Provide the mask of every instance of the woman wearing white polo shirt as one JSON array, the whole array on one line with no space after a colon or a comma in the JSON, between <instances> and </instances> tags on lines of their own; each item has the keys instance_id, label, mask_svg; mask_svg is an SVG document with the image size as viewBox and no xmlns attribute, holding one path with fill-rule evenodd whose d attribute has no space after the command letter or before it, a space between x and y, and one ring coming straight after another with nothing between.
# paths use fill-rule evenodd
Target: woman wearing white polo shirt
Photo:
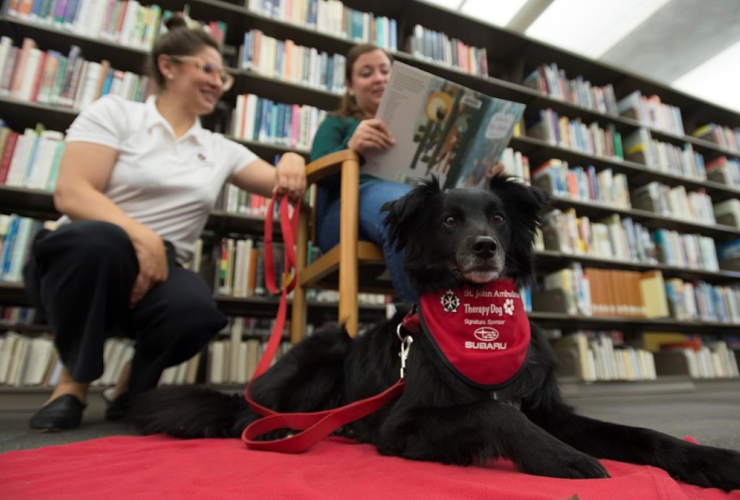
<instances>
[{"instance_id":1,"label":"woman wearing white polo shirt","mask_svg":"<svg viewBox=\"0 0 740 500\"><path fill-rule=\"evenodd\" d=\"M46 404L30 420L31 427L44 430L68 429L79 426L89 384L103 373L103 346L107 337L120 332L137 340L128 383L121 383L105 417L113 419L123 417L135 396L157 385L162 371L195 355L228 321L216 308L210 290L202 279L179 265L189 260L209 213L226 181L265 197L275 189L299 200L306 186L304 159L288 152L274 168L240 145L202 128L198 117L211 113L223 93L232 85L232 78L224 70L218 44L203 31L187 29L181 17L169 22L170 31L160 36L152 49L150 69L161 91L143 103L130 102L114 96L103 97L83 111L68 130L54 198L56 208L65 215L57 231L44 231L36 238L26 270L27 287L33 302L45 311L64 367L58 384Z\"/></svg>"}]
</instances>

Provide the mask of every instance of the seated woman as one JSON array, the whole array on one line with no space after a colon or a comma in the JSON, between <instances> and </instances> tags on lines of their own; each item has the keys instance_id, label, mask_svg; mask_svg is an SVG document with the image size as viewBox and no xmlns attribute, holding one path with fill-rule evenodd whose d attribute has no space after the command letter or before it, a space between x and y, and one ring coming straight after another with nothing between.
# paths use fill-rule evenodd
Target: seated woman
<instances>
[{"instance_id":1,"label":"seated woman","mask_svg":"<svg viewBox=\"0 0 740 500\"><path fill-rule=\"evenodd\" d=\"M386 126L379 120L374 118L390 75L392 58L386 51L371 44L359 44L350 49L346 57L345 80L346 90L339 109L328 115L318 128L312 146L311 161L341 150L351 149L361 156L373 150L384 151L393 146L394 140ZM359 235L361 240L369 241L382 246L387 267L396 293L402 302L413 303L418 299L407 283L403 269L403 252L398 252L388 244L387 235L383 222L385 216L379 211L383 204L401 197L412 188L408 185L379 179L361 171L359 194ZM324 253L338 244L340 221L340 196L339 174L321 180L317 208L317 237L319 246ZM503 164L497 162L488 173L489 177L503 169Z\"/></svg>"},{"instance_id":2,"label":"seated woman","mask_svg":"<svg viewBox=\"0 0 740 500\"><path fill-rule=\"evenodd\" d=\"M199 276L181 266L190 260L210 211L226 182L267 197L275 190L285 192L294 200L300 199L305 188L305 161L293 152L283 156L275 169L241 145L202 128L198 117L209 114L234 79L224 71L218 43L201 29L188 29L181 17L168 20L170 31L158 37L152 50L150 71L160 90L144 103L130 102L116 96L105 96L86 108L69 128L53 202L64 216L56 231L42 231L36 236L25 272L27 290L34 304L45 311L63 367L59 382L45 405L31 418L30 427L41 430L71 429L80 425L89 383L102 375L104 367L103 351L105 340L116 332L135 338L136 346L128 379L125 375L117 386L105 418L122 418L135 397L157 385L163 370L187 360L202 349L228 321L214 303L211 290Z\"/></svg>"},{"instance_id":3,"label":"seated woman","mask_svg":"<svg viewBox=\"0 0 740 500\"><path fill-rule=\"evenodd\" d=\"M328 116L320 125L314 138L310 158L314 160L334 152L350 149L362 156L372 150L386 150L392 146L394 141L389 131L381 121L374 118L389 78L392 60L388 53L372 44L360 44L352 48L347 54L345 71L346 91L339 109ZM361 172L359 195L359 238L382 246L386 262L395 291L401 300L408 303L415 302L417 298L408 285L403 272L403 252L398 252L388 244L387 237L380 208L384 203L398 199L410 190L411 186L379 179ZM317 209L317 240L322 251L327 251L338 243L340 222L339 175L322 180Z\"/></svg>"}]
</instances>

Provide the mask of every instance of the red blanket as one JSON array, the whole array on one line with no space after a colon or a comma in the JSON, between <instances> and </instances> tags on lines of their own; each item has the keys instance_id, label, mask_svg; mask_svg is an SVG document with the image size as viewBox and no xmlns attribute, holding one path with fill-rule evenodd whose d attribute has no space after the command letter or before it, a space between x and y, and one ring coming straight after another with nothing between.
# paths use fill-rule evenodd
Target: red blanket
<instances>
[{"instance_id":1,"label":"red blanket","mask_svg":"<svg viewBox=\"0 0 740 500\"><path fill-rule=\"evenodd\" d=\"M322 442L306 453L295 455L248 451L238 439L185 441L154 436L150 437L114 437L0 455L0 497L4 500L27 499L39 500L134 499L291 499L424 499L566 500L576 494L579 500L625 500L740 499L740 489L728 494L716 489L705 489L676 482L660 469L603 460L612 478L596 480L568 480L538 477L516 472L510 463L501 461L489 467L457 467L380 456L373 447L332 439Z\"/></svg>"}]
</instances>

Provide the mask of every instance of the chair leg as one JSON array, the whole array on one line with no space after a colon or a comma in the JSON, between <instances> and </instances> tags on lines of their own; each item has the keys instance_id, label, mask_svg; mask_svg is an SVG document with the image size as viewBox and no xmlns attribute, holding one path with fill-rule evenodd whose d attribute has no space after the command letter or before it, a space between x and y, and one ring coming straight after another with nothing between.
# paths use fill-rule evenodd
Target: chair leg
<instances>
[{"instance_id":1,"label":"chair leg","mask_svg":"<svg viewBox=\"0 0 740 500\"><path fill-rule=\"evenodd\" d=\"M345 322L347 330L352 338L358 334L358 262L359 214L359 162L352 160L345 160L342 165L340 205L341 212L340 223L340 251L339 274L339 320Z\"/></svg>"},{"instance_id":2,"label":"chair leg","mask_svg":"<svg viewBox=\"0 0 740 500\"><path fill-rule=\"evenodd\" d=\"M299 281L293 291L292 309L291 314L290 339L293 346L302 340L305 334L307 321L306 314L307 310L306 289ZM296 276L300 277L301 271L305 268L307 263L309 222L309 215L305 210L300 213L298 232L296 236Z\"/></svg>"}]
</instances>

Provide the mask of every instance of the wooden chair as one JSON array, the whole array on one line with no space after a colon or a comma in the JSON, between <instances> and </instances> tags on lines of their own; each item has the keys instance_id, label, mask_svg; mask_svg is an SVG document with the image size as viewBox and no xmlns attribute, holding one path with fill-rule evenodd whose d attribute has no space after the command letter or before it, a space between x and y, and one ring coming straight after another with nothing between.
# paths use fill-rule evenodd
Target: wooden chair
<instances>
[{"instance_id":1,"label":"wooden chair","mask_svg":"<svg viewBox=\"0 0 740 500\"><path fill-rule=\"evenodd\" d=\"M349 149L326 156L307 165L307 177L309 186L332 174L341 173L340 193L341 215L339 244L307 266L308 240L315 231L315 209L302 210L296 239L297 285L293 292L291 331L291 340L294 344L301 339L305 330L307 309L306 290L312 288L337 289L339 293L338 316L339 321L344 321L351 336L356 336L358 328L358 292L394 294L392 286L389 282L376 279L386 270L382 247L369 242L359 241L359 176L360 168L358 155Z\"/></svg>"}]
</instances>

